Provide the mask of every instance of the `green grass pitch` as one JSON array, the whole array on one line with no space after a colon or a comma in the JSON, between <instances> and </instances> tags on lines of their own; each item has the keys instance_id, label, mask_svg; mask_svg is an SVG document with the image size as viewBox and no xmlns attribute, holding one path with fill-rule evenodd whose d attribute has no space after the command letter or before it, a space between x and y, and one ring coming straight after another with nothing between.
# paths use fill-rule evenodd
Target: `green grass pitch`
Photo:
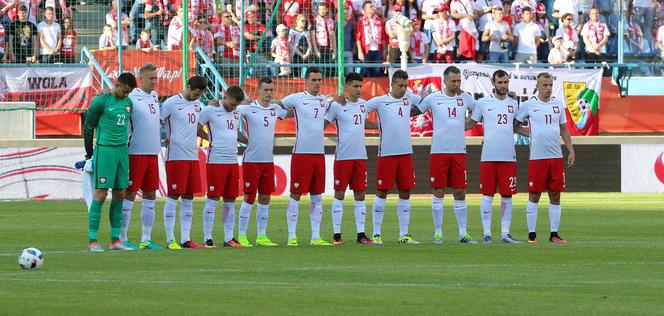
<instances>
[{"instance_id":1,"label":"green grass pitch","mask_svg":"<svg viewBox=\"0 0 664 316\"><path fill-rule=\"evenodd\" d=\"M664 314L664 195L564 193L560 234L570 242L566 245L552 245L547 241L549 224L546 197L540 204L538 229L542 243L538 245L517 245L493 244L461 245L456 242L457 228L450 198L446 198L444 222L445 245L433 245L430 198L414 198L412 204L411 233L422 245L397 245L396 198L390 196L383 227L384 246L363 246L354 244L355 228L351 201L347 199L342 229L346 242L343 246L316 248L312 246L236 249L86 253L87 214L81 201L0 202L0 315L65 315L86 314L140 315L321 314L415 314L604 315L624 314L643 315ZM275 198L270 209L269 237L283 246L286 242L285 199ZM17 252L30 245L41 249L46 256L42 270L22 271L17 266ZM520 240L526 240L525 193L515 197L512 234ZM469 232L477 239L481 238L479 195L469 196ZM301 202L298 236L301 244L309 240L308 197ZM195 205L193 236L198 242L202 239L202 199L197 199ZM140 233L140 202L134 208L129 238L136 242ZM163 245L162 200L158 205L153 238ZM326 199L322 228L324 239L331 239L330 199ZM104 214L99 239L106 248L108 240L108 216ZM494 201L493 236L499 236L498 201ZM218 244L222 241L223 231L218 208L215 235ZM248 236L252 242L255 236L255 207ZM371 233L371 221L368 215L366 233ZM108 212L108 201L103 214Z\"/></svg>"}]
</instances>

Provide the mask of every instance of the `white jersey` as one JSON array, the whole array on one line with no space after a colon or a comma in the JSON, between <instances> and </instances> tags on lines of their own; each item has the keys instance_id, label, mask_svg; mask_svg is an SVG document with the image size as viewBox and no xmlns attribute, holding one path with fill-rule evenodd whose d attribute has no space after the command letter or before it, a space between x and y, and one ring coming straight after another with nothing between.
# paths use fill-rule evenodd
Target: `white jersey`
<instances>
[{"instance_id":1,"label":"white jersey","mask_svg":"<svg viewBox=\"0 0 664 316\"><path fill-rule=\"evenodd\" d=\"M365 124L367 113L366 101L360 98L357 102L352 102L348 101L344 106L336 102L332 102L326 115L325 120L335 124L337 131L338 144L335 153L335 160L367 160L367 155L365 141Z\"/></svg>"},{"instance_id":2,"label":"white jersey","mask_svg":"<svg viewBox=\"0 0 664 316\"><path fill-rule=\"evenodd\" d=\"M154 90L149 94L139 88L136 88L128 95L133 104L129 127L129 145L128 152L132 155L158 155L161 150L161 144L160 107L157 94Z\"/></svg>"},{"instance_id":3,"label":"white jersey","mask_svg":"<svg viewBox=\"0 0 664 316\"><path fill-rule=\"evenodd\" d=\"M200 114L199 121L200 125L207 125L208 129L208 137L210 144L207 161L210 164L238 164L237 157L238 152L237 147L238 130L240 113L236 111L229 112L221 105L217 107L213 106L209 106L203 109Z\"/></svg>"},{"instance_id":4,"label":"white jersey","mask_svg":"<svg viewBox=\"0 0 664 316\"><path fill-rule=\"evenodd\" d=\"M423 113L430 109L432 110L434 133L432 139L431 154L445 153L449 154L466 153L465 132L465 122L467 110L473 111L476 103L468 93L462 93L456 96L448 96L442 91L438 91L427 96L418 106L421 112Z\"/></svg>"},{"instance_id":5,"label":"white jersey","mask_svg":"<svg viewBox=\"0 0 664 316\"><path fill-rule=\"evenodd\" d=\"M324 154L324 146L323 142L324 136L324 121L325 113L329 105L326 97L322 95L314 96L306 92L302 92L289 95L281 100L286 109L293 107L296 121L296 142L292 153L305 154Z\"/></svg>"},{"instance_id":6,"label":"white jersey","mask_svg":"<svg viewBox=\"0 0 664 316\"><path fill-rule=\"evenodd\" d=\"M168 141L166 156L166 161L183 160L198 160L197 132L198 128L198 118L203 104L197 100L187 101L180 93L167 99L162 106L160 110L160 117L165 122Z\"/></svg>"},{"instance_id":7,"label":"white jersey","mask_svg":"<svg viewBox=\"0 0 664 316\"><path fill-rule=\"evenodd\" d=\"M275 104L270 104L266 107L261 106L258 102L255 101L247 105L241 105L236 109L241 115L241 119L246 127L245 131L248 138L248 144L243 157L243 162L260 163L269 163L273 162L274 135L277 119L281 119L285 118L288 112L281 107Z\"/></svg>"},{"instance_id":8,"label":"white jersey","mask_svg":"<svg viewBox=\"0 0 664 316\"><path fill-rule=\"evenodd\" d=\"M562 158L562 151L560 141L560 125L567 123L564 104L560 100L552 99L548 102L544 102L534 97L520 105L516 118L519 122L524 123L528 118L530 126L530 160L534 160Z\"/></svg>"},{"instance_id":9,"label":"white jersey","mask_svg":"<svg viewBox=\"0 0 664 316\"><path fill-rule=\"evenodd\" d=\"M388 94L381 96L375 97L367 102L367 114L376 110L378 117L379 132L380 138L378 153L378 157L412 154L412 146L410 132L410 115L411 107L417 105L420 101L420 97L408 91L403 97L397 99Z\"/></svg>"},{"instance_id":10,"label":"white jersey","mask_svg":"<svg viewBox=\"0 0 664 316\"><path fill-rule=\"evenodd\" d=\"M516 157L513 134L514 120L518 107L517 101L507 96L504 100L499 100L492 96L480 99L477 103L471 117L476 122L483 122L484 133L481 157L481 161L501 161L516 162Z\"/></svg>"}]
</instances>

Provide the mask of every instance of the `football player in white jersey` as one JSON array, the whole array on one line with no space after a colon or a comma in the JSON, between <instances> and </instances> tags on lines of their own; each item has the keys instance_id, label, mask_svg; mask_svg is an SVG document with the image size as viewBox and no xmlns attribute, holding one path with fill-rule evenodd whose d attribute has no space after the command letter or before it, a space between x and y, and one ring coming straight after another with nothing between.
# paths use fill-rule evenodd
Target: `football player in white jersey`
<instances>
[{"instance_id":1,"label":"football player in white jersey","mask_svg":"<svg viewBox=\"0 0 664 316\"><path fill-rule=\"evenodd\" d=\"M199 124L198 120L202 105L199 99L206 89L207 83L206 78L195 76L188 80L186 88L182 92L167 99L162 106L160 112L161 119L165 122L167 131L167 148L165 158L166 163L167 185L168 192L164 207L164 222L168 249L199 248L204 248L190 239L190 234L193 216L193 198L194 194L201 191L201 179L199 167L197 136L207 140L207 135ZM175 240L174 231L177 201L182 197L182 202L180 212L181 244Z\"/></svg>"},{"instance_id":2,"label":"football player in white jersey","mask_svg":"<svg viewBox=\"0 0 664 316\"><path fill-rule=\"evenodd\" d=\"M354 193L354 210L357 233L357 243L364 244L374 244L365 234L366 209L365 198L367 186L367 155L365 143L365 126L376 128L373 123L366 121L367 113L366 101L360 97L363 81L361 74L350 72L345 78L346 103L342 104L337 102L332 102L325 118L325 127L332 123L336 126L337 134L337 145L335 153L334 172L334 199L332 203L333 239L333 245L339 245L343 244L341 237L341 225L343 213L343 202L346 188L349 187Z\"/></svg>"},{"instance_id":3,"label":"football player in white jersey","mask_svg":"<svg viewBox=\"0 0 664 316\"><path fill-rule=\"evenodd\" d=\"M247 237L246 232L249 224L252 208L258 192L258 202L256 214L257 228L256 245L263 246L278 246L267 237L267 230L270 196L275 190L275 178L273 158L274 136L277 119L282 119L293 115L292 111L287 111L278 105L272 102L274 88L273 81L269 78L260 78L258 85L258 99L248 104L241 105L236 109L241 115L241 122L248 137L248 145L243 154L242 171L244 186L244 201L239 209L238 234L238 242L245 247L252 247Z\"/></svg>"},{"instance_id":4,"label":"football player in white jersey","mask_svg":"<svg viewBox=\"0 0 664 316\"><path fill-rule=\"evenodd\" d=\"M237 142L246 143L246 137L240 131L240 113L235 110L244 99L244 92L239 86L230 86L226 91L220 105L214 102L215 106L208 106L201 111L198 122L203 126L207 126L209 143L206 168L207 192L207 199L203 210L204 248L216 248L212 235L215 217L215 210L220 198L223 198L222 211L222 220L224 228L224 247L233 247L242 248L241 244L234 238L235 214L235 201L238 195L239 177L239 167L237 159Z\"/></svg>"},{"instance_id":5,"label":"football player in white jersey","mask_svg":"<svg viewBox=\"0 0 664 316\"><path fill-rule=\"evenodd\" d=\"M372 241L376 244L383 244L381 230L385 207L386 198L389 192L396 184L399 196L397 211L399 226L399 243L408 244L420 244L409 234L410 208L410 190L416 187L412 154L412 146L410 132L410 119L411 107L416 106L420 101L420 97L407 91L408 75L404 70L398 70L392 75L390 92L386 95L375 97L367 102L367 113L377 111L380 140L378 151L376 189L376 195L372 209L373 221L373 234Z\"/></svg>"},{"instance_id":6,"label":"football player in white jersey","mask_svg":"<svg viewBox=\"0 0 664 316\"><path fill-rule=\"evenodd\" d=\"M467 110L473 112L476 103L469 94L461 91L461 79L460 70L453 65L445 69L443 76L445 86L443 90L428 95L413 111L412 115L418 115L428 110L432 111L434 131L431 148L430 163L430 184L433 190L432 207L432 213L434 224L434 244L441 244L443 240L442 233L443 217L443 200L446 188L453 188L454 208L458 226L460 243L476 243L467 231L467 205L465 199L467 183L466 168L465 124Z\"/></svg>"},{"instance_id":7,"label":"football player in white jersey","mask_svg":"<svg viewBox=\"0 0 664 316\"><path fill-rule=\"evenodd\" d=\"M322 82L322 75L320 69L313 67L309 67L305 75L306 91L289 95L278 102L287 109L293 109L296 120L296 141L291 160L290 197L287 210L288 238L287 246L297 246L296 226L297 226L299 203L302 194L310 193L310 199L311 245L318 246L328 246L333 245L320 237L320 226L323 211L322 200L322 194L325 188L325 160L323 139L324 135L324 121L325 113L329 105L327 98L319 93Z\"/></svg>"},{"instance_id":8,"label":"football player in white jersey","mask_svg":"<svg viewBox=\"0 0 664 316\"><path fill-rule=\"evenodd\" d=\"M477 123L482 122L484 131L480 167L480 193L483 195L480 210L483 227L483 243L492 243L491 226L493 197L496 192L497 186L501 196L501 241L505 243L522 243L510 236L510 229L512 214L512 195L517 194L517 177L516 154L514 144L514 137L515 125L518 132L528 136L524 128L515 124L515 117L518 107L517 101L507 95L509 90L509 74L503 70L498 70L493 73L491 81L494 88L494 94L479 100L476 105L471 117L467 120L466 129L474 128Z\"/></svg>"},{"instance_id":9,"label":"football player in white jersey","mask_svg":"<svg viewBox=\"0 0 664 316\"><path fill-rule=\"evenodd\" d=\"M563 156L560 141L561 136L568 153L568 167L574 166L575 154L570 134L568 130L564 103L552 97L553 81L552 76L548 73L544 72L537 75L537 86L538 96L532 98L521 105L516 116L517 124L523 124L528 120L530 127L530 159L528 165L528 186L529 198L526 209L527 221L529 234L528 243L535 244L539 242L536 233L536 226L539 200L543 191L548 190L549 201L550 233L550 241L557 244L566 244L565 240L558 235L558 230L561 216L560 197L561 193L565 188L565 177Z\"/></svg>"},{"instance_id":10,"label":"football player in white jersey","mask_svg":"<svg viewBox=\"0 0 664 316\"><path fill-rule=\"evenodd\" d=\"M152 241L151 232L154 224L156 191L159 187L159 175L158 156L161 152L160 113L160 106L157 93L154 89L157 83L157 67L149 62L140 67L139 74L140 85L128 95L133 104L129 127L130 131L129 142L129 178L127 191L123 203L123 218L120 239L129 247L136 249L136 246L129 242L127 233L131 218L131 213L137 192L140 188L142 195L142 203L141 210L142 232L141 241L139 245L139 249L164 249Z\"/></svg>"}]
</instances>

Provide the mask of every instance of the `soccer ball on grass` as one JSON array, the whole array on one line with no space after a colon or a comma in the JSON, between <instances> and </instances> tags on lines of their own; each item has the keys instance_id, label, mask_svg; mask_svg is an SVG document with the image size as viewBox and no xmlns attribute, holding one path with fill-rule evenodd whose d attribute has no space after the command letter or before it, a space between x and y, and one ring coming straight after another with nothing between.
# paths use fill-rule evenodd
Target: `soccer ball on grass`
<instances>
[{"instance_id":1,"label":"soccer ball on grass","mask_svg":"<svg viewBox=\"0 0 664 316\"><path fill-rule=\"evenodd\" d=\"M43 255L41 251L33 247L29 248L23 249L18 258L18 264L21 269L26 269L30 270L34 269L38 269L42 266L43 262Z\"/></svg>"}]
</instances>

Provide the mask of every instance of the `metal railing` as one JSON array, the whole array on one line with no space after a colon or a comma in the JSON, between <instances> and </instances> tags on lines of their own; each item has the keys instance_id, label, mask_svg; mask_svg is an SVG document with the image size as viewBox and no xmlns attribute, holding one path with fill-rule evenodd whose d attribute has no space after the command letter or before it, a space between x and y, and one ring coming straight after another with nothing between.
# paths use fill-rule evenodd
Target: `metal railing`
<instances>
[{"instance_id":1,"label":"metal railing","mask_svg":"<svg viewBox=\"0 0 664 316\"><path fill-rule=\"evenodd\" d=\"M227 89L228 85L217 69L217 66L211 61L202 48L198 47L195 49L197 64L197 73L207 79L209 83L205 96L208 100L213 98L219 100L221 97L221 91Z\"/></svg>"},{"instance_id":2,"label":"metal railing","mask_svg":"<svg viewBox=\"0 0 664 316\"><path fill-rule=\"evenodd\" d=\"M92 69L93 76L92 77L99 85L101 91L95 91L98 93L107 89L111 89L113 87L113 83L111 81L108 77L105 71L100 65L97 61L92 53L87 47L83 47L81 51L81 64L88 64ZM93 88L96 87L93 83Z\"/></svg>"}]
</instances>

